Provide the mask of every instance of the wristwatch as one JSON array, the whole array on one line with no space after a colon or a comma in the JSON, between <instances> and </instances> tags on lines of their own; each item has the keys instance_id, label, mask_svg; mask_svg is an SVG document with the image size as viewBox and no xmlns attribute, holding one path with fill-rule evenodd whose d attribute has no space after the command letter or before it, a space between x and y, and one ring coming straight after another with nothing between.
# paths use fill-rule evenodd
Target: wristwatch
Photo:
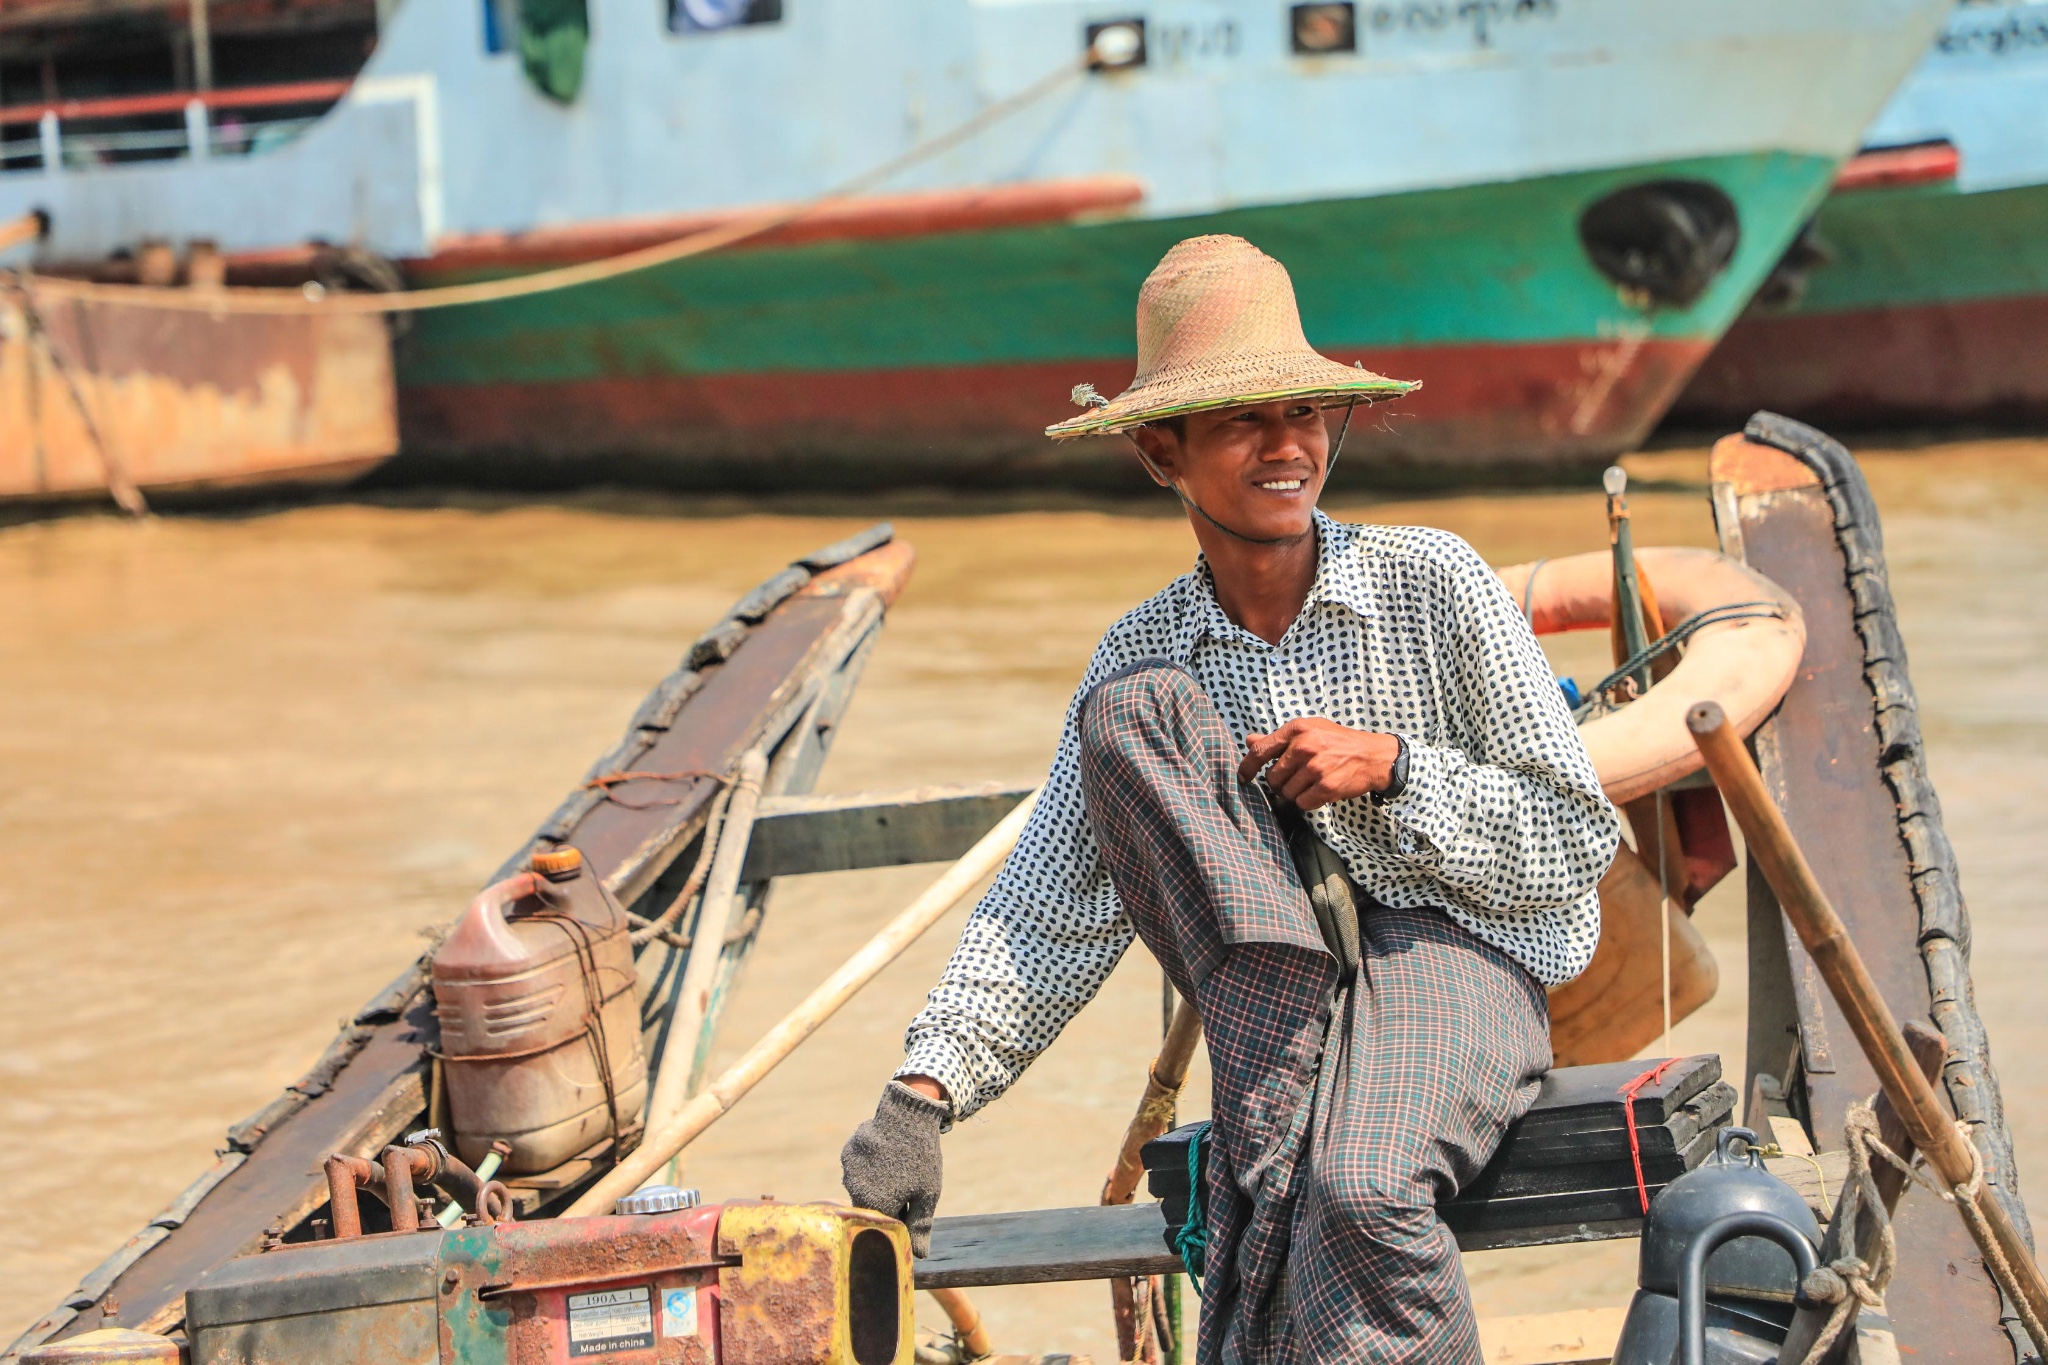
<instances>
[{"instance_id":1,"label":"wristwatch","mask_svg":"<svg viewBox=\"0 0 2048 1365\"><path fill-rule=\"evenodd\" d=\"M1395 734L1398 748L1396 757L1391 767L1389 782L1383 790L1371 795L1371 803L1377 805L1389 803L1399 798L1404 793L1408 780L1409 750L1404 737Z\"/></svg>"}]
</instances>

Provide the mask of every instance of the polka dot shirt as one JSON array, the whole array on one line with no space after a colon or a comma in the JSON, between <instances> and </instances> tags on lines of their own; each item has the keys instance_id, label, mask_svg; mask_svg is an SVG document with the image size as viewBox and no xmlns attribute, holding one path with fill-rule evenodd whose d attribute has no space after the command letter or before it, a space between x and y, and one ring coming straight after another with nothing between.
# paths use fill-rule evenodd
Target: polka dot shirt
<instances>
[{"instance_id":1,"label":"polka dot shirt","mask_svg":"<svg viewBox=\"0 0 2048 1365\"><path fill-rule=\"evenodd\" d=\"M1077 703L1097 680L1137 659L1162 656L1188 665L1238 739L1302 717L1323 717L1357 730L1399 734L1409 746L1408 783L1400 798L1377 806L1362 799L1334 803L1308 816L1363 889L1390 907L1436 906L1473 934L1510 954L1546 985L1562 984L1586 967L1600 932L1596 885L1615 854L1621 833L1546 660L1516 604L1478 553L1454 534L1430 528L1341 524L1317 512L1319 568L1301 612L1278 644L1269 644L1229 620L1218 604L1205 561L1119 621L1101 641L1074 699L1040 802L1003 870L973 912L941 980L909 1028L903 1074L928 1074L944 1084L962 1118L1001 1095L1096 992L1134 937L1088 827L1078 771Z\"/></svg>"}]
</instances>

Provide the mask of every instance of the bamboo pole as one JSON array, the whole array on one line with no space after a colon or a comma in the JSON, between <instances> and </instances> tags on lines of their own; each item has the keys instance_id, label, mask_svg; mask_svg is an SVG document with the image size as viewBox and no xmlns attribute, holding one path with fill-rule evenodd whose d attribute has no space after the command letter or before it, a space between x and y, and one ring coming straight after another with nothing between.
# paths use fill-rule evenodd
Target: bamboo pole
<instances>
[{"instance_id":1,"label":"bamboo pole","mask_svg":"<svg viewBox=\"0 0 2048 1365\"><path fill-rule=\"evenodd\" d=\"M710 998L733 919L739 879L746 855L767 769L766 755L757 747L742 755L705 884L666 1035L647 1114L647 1128L657 1129L672 1119L688 1097L688 1085L702 1042ZM653 1178L669 1180L671 1172L666 1168Z\"/></svg>"},{"instance_id":2,"label":"bamboo pole","mask_svg":"<svg viewBox=\"0 0 2048 1365\"><path fill-rule=\"evenodd\" d=\"M694 1097L666 1125L651 1127L642 1144L566 1209L564 1217L608 1213L617 1199L638 1187L729 1110L854 995L1002 863L1016 843L1038 799L1034 791L931 886L769 1031L735 1064Z\"/></svg>"},{"instance_id":3,"label":"bamboo pole","mask_svg":"<svg viewBox=\"0 0 2048 1365\"><path fill-rule=\"evenodd\" d=\"M1196 1046L1201 1039L1201 1021L1191 1002L1179 1002L1158 1054L1149 1071L1146 1090L1125 1134L1116 1162L1100 1196L1102 1205L1130 1204L1144 1172L1140 1151L1145 1144L1164 1133L1173 1116L1175 1102L1185 1082Z\"/></svg>"},{"instance_id":4,"label":"bamboo pole","mask_svg":"<svg viewBox=\"0 0 2048 1365\"><path fill-rule=\"evenodd\" d=\"M1148 1071L1147 1087L1125 1134L1114 1165L1101 1194L1102 1205L1130 1204L1143 1174L1142 1147L1165 1132L1173 1122L1178 1095L1185 1082L1201 1032L1201 1021L1192 1003L1182 999L1176 1004L1158 1055ZM1111 1281L1112 1307L1121 1361L1156 1361L1161 1353L1147 1331L1153 1315L1147 1295L1139 1291L1143 1281L1123 1276Z\"/></svg>"},{"instance_id":5,"label":"bamboo pole","mask_svg":"<svg viewBox=\"0 0 2048 1365\"><path fill-rule=\"evenodd\" d=\"M1709 771L1742 830L1746 843L1843 1013L1914 1145L1922 1151L1953 1198L1992 1275L2018 1308L2031 1336L2041 1340L2041 1324L2048 1319L2048 1282L2002 1206L1978 1185L1974 1193L1967 1188L1980 1168L1974 1145L1960 1132L1921 1067L1842 922L1823 891L1784 818L1767 793L1757 768L1716 702L1703 702L1689 709L1687 722Z\"/></svg>"}]
</instances>

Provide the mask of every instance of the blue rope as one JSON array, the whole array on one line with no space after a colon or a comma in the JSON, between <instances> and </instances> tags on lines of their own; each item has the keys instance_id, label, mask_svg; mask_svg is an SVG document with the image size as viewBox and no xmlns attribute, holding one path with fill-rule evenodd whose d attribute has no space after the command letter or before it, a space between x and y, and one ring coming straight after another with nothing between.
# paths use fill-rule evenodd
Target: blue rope
<instances>
[{"instance_id":1,"label":"blue rope","mask_svg":"<svg viewBox=\"0 0 2048 1365\"><path fill-rule=\"evenodd\" d=\"M1203 1198L1202 1144L1209 1138L1210 1126L1206 1121L1197 1128L1188 1145L1189 1204L1186 1221L1173 1235L1173 1248L1181 1258L1198 1296L1202 1293L1200 1279L1205 1270L1205 1255L1209 1237Z\"/></svg>"}]
</instances>

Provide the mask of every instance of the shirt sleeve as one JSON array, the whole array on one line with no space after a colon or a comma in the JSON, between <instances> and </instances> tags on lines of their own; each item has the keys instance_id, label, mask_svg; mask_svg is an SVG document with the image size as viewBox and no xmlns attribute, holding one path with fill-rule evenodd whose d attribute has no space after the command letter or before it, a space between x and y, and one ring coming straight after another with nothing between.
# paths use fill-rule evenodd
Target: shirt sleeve
<instances>
[{"instance_id":1,"label":"shirt sleeve","mask_svg":"<svg viewBox=\"0 0 2048 1365\"><path fill-rule=\"evenodd\" d=\"M1409 748L1408 783L1402 795L1384 806L1398 855L1436 877L1468 912L1494 917L1521 917L1569 906L1593 894L1621 840L1618 816L1606 798L1540 645L1500 580L1468 544L1448 534L1443 591L1437 594L1431 621L1447 703L1458 712L1468 742L1463 746L1403 736Z\"/></svg>"},{"instance_id":2,"label":"shirt sleeve","mask_svg":"<svg viewBox=\"0 0 2048 1365\"><path fill-rule=\"evenodd\" d=\"M1110 642L1105 639L1069 706L1058 748L1037 806L1000 873L972 912L947 967L906 1034L906 1059L895 1075L923 1074L940 1081L951 1097L955 1118L965 1118L1002 1095L1098 991L1134 937L1087 824L1079 771L1078 708L1087 691L1112 668Z\"/></svg>"}]
</instances>

